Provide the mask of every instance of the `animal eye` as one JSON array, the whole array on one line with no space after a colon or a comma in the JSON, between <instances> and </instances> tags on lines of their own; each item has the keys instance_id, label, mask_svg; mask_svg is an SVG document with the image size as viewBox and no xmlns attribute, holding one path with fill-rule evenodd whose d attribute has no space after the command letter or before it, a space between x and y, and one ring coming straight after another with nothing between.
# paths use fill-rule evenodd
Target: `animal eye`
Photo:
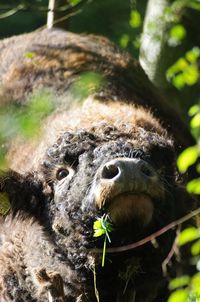
<instances>
[{"instance_id":1,"label":"animal eye","mask_svg":"<svg viewBox=\"0 0 200 302\"><path fill-rule=\"evenodd\" d=\"M68 176L70 172L69 170L62 168L63 169L59 169L56 174L56 178L59 180L60 180Z\"/></svg>"}]
</instances>

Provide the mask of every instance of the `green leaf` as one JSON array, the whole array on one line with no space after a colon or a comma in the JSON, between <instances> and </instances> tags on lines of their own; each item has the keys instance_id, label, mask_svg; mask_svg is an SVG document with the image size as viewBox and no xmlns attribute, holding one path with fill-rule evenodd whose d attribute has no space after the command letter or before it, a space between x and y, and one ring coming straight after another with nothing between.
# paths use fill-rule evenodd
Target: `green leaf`
<instances>
[{"instance_id":1,"label":"green leaf","mask_svg":"<svg viewBox=\"0 0 200 302\"><path fill-rule=\"evenodd\" d=\"M171 38L176 39L174 40L180 41L184 39L186 35L186 31L183 25L179 24L176 25L171 28L171 29L169 34Z\"/></svg>"},{"instance_id":2,"label":"green leaf","mask_svg":"<svg viewBox=\"0 0 200 302\"><path fill-rule=\"evenodd\" d=\"M132 28L137 28L141 26L142 22L140 13L136 10L132 10L130 15L130 19L129 23Z\"/></svg>"},{"instance_id":3,"label":"green leaf","mask_svg":"<svg viewBox=\"0 0 200 302\"><path fill-rule=\"evenodd\" d=\"M196 105L191 106L188 112L189 116L193 116L198 113L200 112L200 105L196 104Z\"/></svg>"},{"instance_id":4,"label":"green leaf","mask_svg":"<svg viewBox=\"0 0 200 302\"><path fill-rule=\"evenodd\" d=\"M186 31L183 25L179 24L174 25L171 29L170 28L169 35L168 44L173 47L179 45L183 39L184 39L186 35Z\"/></svg>"},{"instance_id":5,"label":"green leaf","mask_svg":"<svg viewBox=\"0 0 200 302\"><path fill-rule=\"evenodd\" d=\"M198 82L199 78L199 68L197 60L199 58L200 54L200 49L198 48L193 48L193 49L187 52L184 57L180 58L170 67L168 69L166 72L167 79L172 82L174 86L178 89L182 89L185 85L191 86L194 85Z\"/></svg>"},{"instance_id":6,"label":"green leaf","mask_svg":"<svg viewBox=\"0 0 200 302\"><path fill-rule=\"evenodd\" d=\"M183 245L188 243L196 239L200 238L200 233L199 229L198 229L194 227L190 227L186 229L181 232L177 238L177 241L178 245L182 246Z\"/></svg>"},{"instance_id":7,"label":"green leaf","mask_svg":"<svg viewBox=\"0 0 200 302\"><path fill-rule=\"evenodd\" d=\"M194 1L196 0L192 1L191 0L188 4L188 6L196 10L199 10L200 12L200 5L199 0Z\"/></svg>"},{"instance_id":8,"label":"green leaf","mask_svg":"<svg viewBox=\"0 0 200 302\"><path fill-rule=\"evenodd\" d=\"M99 218L95 221L94 220L93 227L94 233L94 237L99 237L105 234L105 235L112 231L113 227L112 229L112 224L108 221L107 220L106 216L101 216L103 217Z\"/></svg>"},{"instance_id":9,"label":"green leaf","mask_svg":"<svg viewBox=\"0 0 200 302\"><path fill-rule=\"evenodd\" d=\"M199 298L200 298L199 294L195 292L191 292L188 297L187 302L200 302Z\"/></svg>"},{"instance_id":10,"label":"green leaf","mask_svg":"<svg viewBox=\"0 0 200 302\"><path fill-rule=\"evenodd\" d=\"M127 48L128 44L130 40L130 38L128 34L123 34L121 37L119 42L121 47L123 48Z\"/></svg>"},{"instance_id":11,"label":"green leaf","mask_svg":"<svg viewBox=\"0 0 200 302\"><path fill-rule=\"evenodd\" d=\"M200 111L199 113L195 113L197 114L191 119L190 124L191 128L195 128L200 127Z\"/></svg>"},{"instance_id":12,"label":"green leaf","mask_svg":"<svg viewBox=\"0 0 200 302\"><path fill-rule=\"evenodd\" d=\"M109 232L108 233L113 231L113 228L111 223L107 221L105 221L104 224L104 229L107 231L105 232Z\"/></svg>"},{"instance_id":13,"label":"green leaf","mask_svg":"<svg viewBox=\"0 0 200 302\"><path fill-rule=\"evenodd\" d=\"M69 3L74 6L80 3L82 1L80 0L69 0Z\"/></svg>"},{"instance_id":14,"label":"green leaf","mask_svg":"<svg viewBox=\"0 0 200 302\"><path fill-rule=\"evenodd\" d=\"M33 59L34 58L36 54L33 52L26 52L25 54L24 52L24 57L29 59Z\"/></svg>"},{"instance_id":15,"label":"green leaf","mask_svg":"<svg viewBox=\"0 0 200 302\"><path fill-rule=\"evenodd\" d=\"M176 290L176 291L172 293L167 301L168 302L187 302L187 301L189 294L189 290L187 289L179 289L181 290Z\"/></svg>"},{"instance_id":16,"label":"green leaf","mask_svg":"<svg viewBox=\"0 0 200 302\"><path fill-rule=\"evenodd\" d=\"M99 237L103 235L104 233L105 235L105 230L103 229L98 229L94 231L94 235L92 236L97 237Z\"/></svg>"},{"instance_id":17,"label":"green leaf","mask_svg":"<svg viewBox=\"0 0 200 302\"><path fill-rule=\"evenodd\" d=\"M97 219L93 224L93 228L94 232L93 237L99 237L103 235L105 235L104 240L103 250L102 257L102 267L104 267L105 261L106 248L107 238L110 243L111 241L110 242L109 232L113 231L112 230L112 225L108 220L108 215L103 215L103 216Z\"/></svg>"},{"instance_id":18,"label":"green leaf","mask_svg":"<svg viewBox=\"0 0 200 302\"><path fill-rule=\"evenodd\" d=\"M199 272L195 274L192 276L191 282L191 286L192 286L194 291L199 294L200 294L200 274Z\"/></svg>"},{"instance_id":19,"label":"green leaf","mask_svg":"<svg viewBox=\"0 0 200 302\"><path fill-rule=\"evenodd\" d=\"M178 59L178 60L175 65L176 65L176 70L179 71L184 71L188 66L189 65L185 58L182 58Z\"/></svg>"},{"instance_id":20,"label":"green leaf","mask_svg":"<svg viewBox=\"0 0 200 302\"><path fill-rule=\"evenodd\" d=\"M197 159L199 154L198 147L195 145L196 146L192 146L186 149L180 154L178 158L177 163L179 170L181 173L185 173L189 167L195 163Z\"/></svg>"},{"instance_id":21,"label":"green leaf","mask_svg":"<svg viewBox=\"0 0 200 302\"><path fill-rule=\"evenodd\" d=\"M173 77L176 73L178 71L175 63L174 65L173 65L167 69L166 74L167 79L170 80L172 77L173 79Z\"/></svg>"},{"instance_id":22,"label":"green leaf","mask_svg":"<svg viewBox=\"0 0 200 302\"><path fill-rule=\"evenodd\" d=\"M200 194L200 178L196 178L198 179L194 179L189 182L188 183L186 187L187 191L190 193L196 194Z\"/></svg>"},{"instance_id":23,"label":"green leaf","mask_svg":"<svg viewBox=\"0 0 200 302\"><path fill-rule=\"evenodd\" d=\"M196 62L200 55L200 49L198 47L194 47L194 48L186 53L186 58L189 62L194 63Z\"/></svg>"},{"instance_id":24,"label":"green leaf","mask_svg":"<svg viewBox=\"0 0 200 302\"><path fill-rule=\"evenodd\" d=\"M96 230L101 229L102 225L101 220L99 219L95 221L93 225L93 229Z\"/></svg>"},{"instance_id":25,"label":"green leaf","mask_svg":"<svg viewBox=\"0 0 200 302\"><path fill-rule=\"evenodd\" d=\"M139 49L141 45L141 35L137 35L133 41L132 42L132 43L134 47L134 48Z\"/></svg>"},{"instance_id":26,"label":"green leaf","mask_svg":"<svg viewBox=\"0 0 200 302\"><path fill-rule=\"evenodd\" d=\"M172 81L173 85L178 89L181 89L185 86L185 82L184 75L181 73L175 76L174 77Z\"/></svg>"},{"instance_id":27,"label":"green leaf","mask_svg":"<svg viewBox=\"0 0 200 302\"><path fill-rule=\"evenodd\" d=\"M188 66L185 70L183 74L185 83L186 84L189 86L191 86L197 83L199 78L199 73L198 68L197 66L193 64L193 65Z\"/></svg>"},{"instance_id":28,"label":"green leaf","mask_svg":"<svg viewBox=\"0 0 200 302\"><path fill-rule=\"evenodd\" d=\"M200 240L199 240L193 244L191 248L191 252L193 256L199 255L200 253Z\"/></svg>"},{"instance_id":29,"label":"green leaf","mask_svg":"<svg viewBox=\"0 0 200 302\"><path fill-rule=\"evenodd\" d=\"M170 290L174 290L180 287L182 287L188 285L190 281L190 277L186 275L184 276L180 276L182 277L175 278L170 282L169 287Z\"/></svg>"},{"instance_id":30,"label":"green leaf","mask_svg":"<svg viewBox=\"0 0 200 302\"><path fill-rule=\"evenodd\" d=\"M101 88L104 83L104 79L102 75L98 73L94 72L86 72L82 74L81 74L77 80L72 84L71 88L71 92L74 97L79 99L83 100L89 96L91 94L96 92Z\"/></svg>"}]
</instances>

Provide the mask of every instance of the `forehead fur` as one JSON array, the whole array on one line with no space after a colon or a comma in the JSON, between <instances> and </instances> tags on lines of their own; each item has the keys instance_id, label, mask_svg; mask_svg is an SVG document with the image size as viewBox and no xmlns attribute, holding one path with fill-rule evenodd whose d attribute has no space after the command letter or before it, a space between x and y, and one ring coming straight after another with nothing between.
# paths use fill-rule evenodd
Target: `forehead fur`
<instances>
[{"instance_id":1,"label":"forehead fur","mask_svg":"<svg viewBox=\"0 0 200 302\"><path fill-rule=\"evenodd\" d=\"M113 128L121 135L127 135L130 137L136 137L141 134L142 128L146 132L151 132L163 137L171 143L167 134L166 130L163 129L158 120L154 118L151 112L146 109L129 104L110 101L103 103L93 99L91 97L85 101L82 106L74 106L74 108L69 111L64 111L66 110L56 112L46 120L43 126L43 133L38 140L31 143L25 144L15 142L14 146L10 152L9 157L11 164L11 168L20 170L22 172L31 169L37 169L38 165L41 161L47 149L55 143L67 131L73 132L75 133L83 129L96 135L101 137L105 136L105 129L109 130ZM140 140L138 137L138 143Z\"/></svg>"},{"instance_id":2,"label":"forehead fur","mask_svg":"<svg viewBox=\"0 0 200 302\"><path fill-rule=\"evenodd\" d=\"M105 125L115 126L119 131L131 132L133 128L140 127L148 131L152 131L164 136L168 136L166 132L162 127L157 119L153 117L152 113L146 109L134 105L110 101L106 101L106 103L100 102L89 97L83 104L81 108L75 108L68 112L61 113L59 112L57 113L49 119L48 124L50 124L53 131L55 131L54 136L59 136L63 132L71 130L71 131L76 131L82 128L90 132L94 132L98 133Z\"/></svg>"}]
</instances>

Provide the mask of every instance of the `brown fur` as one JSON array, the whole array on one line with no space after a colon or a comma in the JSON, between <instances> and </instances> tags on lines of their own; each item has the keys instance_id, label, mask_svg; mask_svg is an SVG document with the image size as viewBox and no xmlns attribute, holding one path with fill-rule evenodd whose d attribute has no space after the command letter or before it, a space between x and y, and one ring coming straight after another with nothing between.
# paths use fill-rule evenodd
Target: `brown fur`
<instances>
[{"instance_id":1,"label":"brown fur","mask_svg":"<svg viewBox=\"0 0 200 302\"><path fill-rule=\"evenodd\" d=\"M141 107L137 108L137 107L120 102L118 103L110 102L103 104L90 98L81 107L77 106L69 111L65 112L62 109L48 118L44 125L42 130L43 134L39 133L39 139L26 142L23 145L23 141L14 141L8 154L8 160L11 169L24 173L30 170L38 169L38 165L43 157L47 147L51 145L53 141L57 140L59 136L67 130L77 131L80 127L80 126L90 132L97 133L102 136L104 135L104 130L107 126L119 129L119 133L123 133L129 137L135 137L139 127L149 130L158 132L159 134L163 134L167 136L167 132L161 126L158 120L153 117L151 113ZM140 141L135 141L136 146L140 144Z\"/></svg>"},{"instance_id":2,"label":"brown fur","mask_svg":"<svg viewBox=\"0 0 200 302\"><path fill-rule=\"evenodd\" d=\"M150 83L137 61L127 54L120 50L108 40L102 37L98 37L91 35L78 35L71 33L62 32L55 29L51 31L47 30L42 31L6 39L0 42L0 80L1 84L0 91L0 98L1 102L27 102L30 95L36 90L44 87L54 92L57 98L64 99L67 103L72 101L66 97L66 91L82 72L92 71L102 74L107 82L103 89L96 93L97 97L102 100L113 100L133 103L147 107L154 111L154 114L162 119L162 124L176 137L176 147L184 147L194 142L186 127L172 107L169 106L164 99ZM33 54L33 58L28 58L26 54L30 52Z\"/></svg>"},{"instance_id":3,"label":"brown fur","mask_svg":"<svg viewBox=\"0 0 200 302\"><path fill-rule=\"evenodd\" d=\"M175 166L176 153L189 144L194 142L186 126L149 81L137 62L106 39L101 37L78 35L55 30L51 31L46 30L0 41L0 59L2 63L0 69L0 100L2 104L14 104L22 107L26 106L39 89L53 93L57 109L43 121L42 126L36 138L26 141L19 137L12 141L7 155L11 169L16 171L0 177L0 190L8 196L11 206L11 213L0 221L0 272L0 301L49 302L94 302L99 294L100 302L164 302L168 298L167 281L162 272L162 263L171 250L175 237L174 229L159 238L157 250L149 243L139 249L119 254L107 254L105 267L101 268L101 256L95 253L96 248L102 248L103 238L93 238L93 223L100 215L109 216L113 219L114 227L111 233L111 247L132 243L154 232L190 211L192 202L191 198L177 180L178 173ZM104 85L91 93L83 103L73 94L73 84L81 74L89 71L100 73L104 79ZM102 169L110 162L115 159L132 163L131 178L120 182L102 180ZM68 173L62 178L58 173L63 170ZM26 56L29 51L33 54L31 59ZM172 259L174 268L176 264L176 259Z\"/></svg>"}]
</instances>

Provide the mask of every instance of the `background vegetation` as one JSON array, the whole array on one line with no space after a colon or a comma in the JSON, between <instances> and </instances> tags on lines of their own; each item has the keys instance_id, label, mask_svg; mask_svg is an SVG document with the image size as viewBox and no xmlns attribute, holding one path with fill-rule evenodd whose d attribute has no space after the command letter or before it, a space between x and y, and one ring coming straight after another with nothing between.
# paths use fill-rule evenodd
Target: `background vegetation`
<instances>
[{"instance_id":1,"label":"background vegetation","mask_svg":"<svg viewBox=\"0 0 200 302\"><path fill-rule=\"evenodd\" d=\"M56 26L75 32L93 33L107 36L121 47L128 51L139 60L151 80L167 97L169 102L179 111L190 126L192 134L196 140L196 145L191 146L182 153L178 160L178 167L182 173L186 172L190 165L196 163L197 170L200 174L200 165L197 160L200 154L200 89L199 85L200 71L200 37L199 32L200 0L131 0L127 1L115 0L57 0L57 5L55 13L55 19ZM0 37L2 38L26 32L32 31L45 26L48 9L48 0L0 0ZM191 253L192 261L196 264L197 272L194 276L183 276L170 282L171 295L168 302L195 302L200 301L200 228L191 228L184 231L177 240L178 244L183 245L192 241ZM31 112L31 116L35 116L35 120L27 119L27 112L20 112L17 117L12 113L16 110L11 108L8 114L4 107L0 111L0 142L1 146L0 159L4 156L3 147L9 139L19 133L27 136L35 134L28 130L34 128L32 124L37 124L39 120L53 109L53 105L47 105L45 96L39 96L39 102L38 98L32 102L27 110ZM187 190L192 193L200 194L200 177L187 183Z\"/></svg>"}]
</instances>

